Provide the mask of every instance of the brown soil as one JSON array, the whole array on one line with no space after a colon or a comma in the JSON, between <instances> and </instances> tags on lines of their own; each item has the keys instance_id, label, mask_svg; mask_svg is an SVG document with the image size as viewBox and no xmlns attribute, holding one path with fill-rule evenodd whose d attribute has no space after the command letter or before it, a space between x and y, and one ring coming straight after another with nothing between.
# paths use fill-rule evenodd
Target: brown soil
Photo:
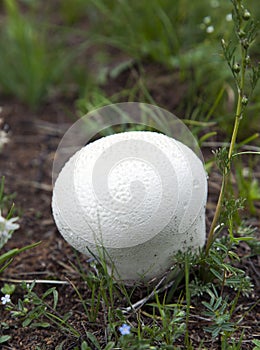
<instances>
[{"instance_id":1,"label":"brown soil","mask_svg":"<svg viewBox=\"0 0 260 350\"><path fill-rule=\"evenodd\" d=\"M13 237L6 246L5 250L26 245L38 241L42 242L38 247L18 255L1 277L0 287L7 282L16 284L17 288L12 300L17 301L22 292L18 282L22 280L53 280L53 284L37 283L36 289L39 295L51 287L56 286L59 293L58 311L62 314L72 312L69 322L82 334L82 340L87 328L87 332L94 332L97 338L104 343L105 326L102 321L102 315L99 315L95 323L89 323L81 303L73 288L71 281L77 286L85 298L89 292L76 266L81 262L83 270L86 274L90 268L86 257L76 254L59 234L53 221L50 207L52 192L52 163L56 148L64 132L73 121L69 114L76 115L72 101L64 100L53 101L43 107L36 114L15 100L7 99L1 102L2 109L1 116L10 127L10 142L5 146L4 151L0 153L1 175L5 175L5 190L7 194L16 193L15 205L20 217L20 230L14 233ZM22 327L20 323L0 306L1 322L6 322L10 328L2 333L12 335L11 341L2 346L2 350L45 349L54 349L59 343L64 342L63 349L71 349L80 344L80 340L54 327L46 329L34 329L27 327ZM251 277L255 285L254 292L248 297L241 297L235 312L235 320L247 312L235 337L240 337L242 329L244 333L242 349L252 349L251 340L259 335L259 329L256 324L260 314L259 307L251 308L259 297L259 257L253 256L243 260L243 268ZM179 88L173 97L169 85L174 83L174 78L163 73L159 76L158 65L148 69L153 71L158 83L152 90L153 95L157 103L171 111L175 109L185 92L185 86ZM204 349L218 349L220 345L216 342L212 344L208 335L202 332L202 327L208 322L199 318L200 312L200 305L194 305L195 309L192 309L190 329L194 348L198 347L201 340L206 338ZM211 221L220 185L220 177L216 169L210 174L209 185L209 198L207 208L207 227ZM115 80L111 80L104 89L112 93L117 92L123 86L135 79L136 70L126 71ZM259 229L259 221L260 207L258 203L256 216L249 216L248 222ZM250 255L250 247L246 244L242 244L239 249L241 256ZM205 158L211 156L211 150L203 148ZM144 296L146 291L138 290L139 296ZM255 170L260 180L259 167ZM55 281L63 281L63 284L56 284Z\"/></svg>"}]
</instances>

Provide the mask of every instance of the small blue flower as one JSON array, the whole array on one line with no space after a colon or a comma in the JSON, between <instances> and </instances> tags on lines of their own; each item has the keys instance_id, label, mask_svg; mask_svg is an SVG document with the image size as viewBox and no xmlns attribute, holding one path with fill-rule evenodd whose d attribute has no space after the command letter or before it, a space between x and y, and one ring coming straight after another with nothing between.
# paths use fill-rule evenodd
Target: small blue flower
<instances>
[{"instance_id":1,"label":"small blue flower","mask_svg":"<svg viewBox=\"0 0 260 350\"><path fill-rule=\"evenodd\" d=\"M127 324L123 324L120 328L119 326L119 330L122 336L123 335L129 335L130 333L130 329L132 328L128 325Z\"/></svg>"}]
</instances>

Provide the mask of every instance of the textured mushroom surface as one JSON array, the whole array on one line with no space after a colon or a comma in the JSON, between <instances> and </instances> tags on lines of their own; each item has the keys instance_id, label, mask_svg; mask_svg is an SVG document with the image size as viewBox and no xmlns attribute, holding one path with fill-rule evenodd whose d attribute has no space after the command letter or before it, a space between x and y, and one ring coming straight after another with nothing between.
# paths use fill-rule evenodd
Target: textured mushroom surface
<instances>
[{"instance_id":1,"label":"textured mushroom surface","mask_svg":"<svg viewBox=\"0 0 260 350\"><path fill-rule=\"evenodd\" d=\"M160 277L174 262L174 257L178 251L185 251L189 248L195 250L205 244L205 207L207 195L207 181L203 163L192 150L180 142L159 133L138 131L121 133L102 138L84 147L70 158L61 171L54 186L52 205L54 218L59 231L74 248L87 255L91 252L98 255L104 249L108 266L113 267L114 275L127 283L138 281L147 281L155 277Z\"/></svg>"}]
</instances>

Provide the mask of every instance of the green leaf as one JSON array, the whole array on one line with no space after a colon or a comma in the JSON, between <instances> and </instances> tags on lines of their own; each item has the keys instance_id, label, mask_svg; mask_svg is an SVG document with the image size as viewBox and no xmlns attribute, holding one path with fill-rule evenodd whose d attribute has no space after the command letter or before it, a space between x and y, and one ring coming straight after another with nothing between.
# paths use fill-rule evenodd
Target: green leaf
<instances>
[{"instance_id":1,"label":"green leaf","mask_svg":"<svg viewBox=\"0 0 260 350\"><path fill-rule=\"evenodd\" d=\"M22 326L25 327L29 326L31 324L32 320L31 318L27 318L22 322Z\"/></svg>"},{"instance_id":2,"label":"green leaf","mask_svg":"<svg viewBox=\"0 0 260 350\"><path fill-rule=\"evenodd\" d=\"M134 62L131 58L130 60L127 60L120 63L110 71L110 76L112 79L116 79L121 73L130 68L133 66Z\"/></svg>"},{"instance_id":3,"label":"green leaf","mask_svg":"<svg viewBox=\"0 0 260 350\"><path fill-rule=\"evenodd\" d=\"M56 287L53 287L49 289L43 294L42 299L44 299L48 296L54 292L55 288Z\"/></svg>"},{"instance_id":4,"label":"green leaf","mask_svg":"<svg viewBox=\"0 0 260 350\"><path fill-rule=\"evenodd\" d=\"M115 344L114 342L109 342L106 346L104 350L110 350L114 348Z\"/></svg>"},{"instance_id":5,"label":"green leaf","mask_svg":"<svg viewBox=\"0 0 260 350\"><path fill-rule=\"evenodd\" d=\"M10 339L11 339L11 336L9 335L2 335L4 336L0 336L0 344L6 342Z\"/></svg>"},{"instance_id":6,"label":"green leaf","mask_svg":"<svg viewBox=\"0 0 260 350\"><path fill-rule=\"evenodd\" d=\"M11 259L5 264L4 265L0 270L0 274L12 263L13 259Z\"/></svg>"},{"instance_id":7,"label":"green leaf","mask_svg":"<svg viewBox=\"0 0 260 350\"><path fill-rule=\"evenodd\" d=\"M4 263L5 261L10 259L14 256L18 254L19 249L17 248L15 248L5 253L0 256L0 264Z\"/></svg>"},{"instance_id":8,"label":"green leaf","mask_svg":"<svg viewBox=\"0 0 260 350\"><path fill-rule=\"evenodd\" d=\"M46 328L50 327L50 324L47 322L38 322L33 323L29 326L32 328Z\"/></svg>"},{"instance_id":9,"label":"green leaf","mask_svg":"<svg viewBox=\"0 0 260 350\"><path fill-rule=\"evenodd\" d=\"M223 301L222 297L219 297L216 301L215 306L214 304L214 309L217 310L222 302Z\"/></svg>"},{"instance_id":10,"label":"green leaf","mask_svg":"<svg viewBox=\"0 0 260 350\"><path fill-rule=\"evenodd\" d=\"M240 261L240 259L238 255L236 255L238 254L232 251L229 251L228 254L229 256L237 260L238 261Z\"/></svg>"},{"instance_id":11,"label":"green leaf","mask_svg":"<svg viewBox=\"0 0 260 350\"><path fill-rule=\"evenodd\" d=\"M88 332L86 332L86 334L89 339L92 343L98 350L102 350L101 349L100 345L97 339L92 333Z\"/></svg>"},{"instance_id":12,"label":"green leaf","mask_svg":"<svg viewBox=\"0 0 260 350\"><path fill-rule=\"evenodd\" d=\"M81 345L81 350L91 350L91 349L84 340Z\"/></svg>"},{"instance_id":13,"label":"green leaf","mask_svg":"<svg viewBox=\"0 0 260 350\"><path fill-rule=\"evenodd\" d=\"M17 307L18 305L18 310L21 311L25 310L24 309L23 301L19 298L18 300Z\"/></svg>"},{"instance_id":14,"label":"green leaf","mask_svg":"<svg viewBox=\"0 0 260 350\"><path fill-rule=\"evenodd\" d=\"M15 248L5 253L0 256L0 264L4 263L5 261L10 259L17 255L18 254L24 251L35 247L42 243L41 242L37 242L30 245L26 246L22 248ZM0 271L1 273L1 269Z\"/></svg>"},{"instance_id":15,"label":"green leaf","mask_svg":"<svg viewBox=\"0 0 260 350\"><path fill-rule=\"evenodd\" d=\"M212 259L216 264L216 265L220 266L222 263L219 258L218 256L212 254L211 259L212 257Z\"/></svg>"},{"instance_id":16,"label":"green leaf","mask_svg":"<svg viewBox=\"0 0 260 350\"><path fill-rule=\"evenodd\" d=\"M253 342L254 346L255 345L257 346L252 349L254 350L260 350L260 340L254 339Z\"/></svg>"},{"instance_id":17,"label":"green leaf","mask_svg":"<svg viewBox=\"0 0 260 350\"><path fill-rule=\"evenodd\" d=\"M202 304L208 309L213 312L214 312L214 308L211 306L213 305L211 305L207 302L206 301L202 301Z\"/></svg>"},{"instance_id":18,"label":"green leaf","mask_svg":"<svg viewBox=\"0 0 260 350\"><path fill-rule=\"evenodd\" d=\"M215 277L217 277L221 282L223 280L223 276L220 275L218 271L213 268L210 268L210 270Z\"/></svg>"},{"instance_id":19,"label":"green leaf","mask_svg":"<svg viewBox=\"0 0 260 350\"><path fill-rule=\"evenodd\" d=\"M218 133L214 131L213 132L209 132L204 135L201 137L200 136L199 143L201 144L207 140L209 138L216 135Z\"/></svg>"},{"instance_id":20,"label":"green leaf","mask_svg":"<svg viewBox=\"0 0 260 350\"><path fill-rule=\"evenodd\" d=\"M6 284L6 282L2 288L1 287L1 291L3 294L7 294L12 295L14 293L15 289L16 288L14 284Z\"/></svg>"}]
</instances>

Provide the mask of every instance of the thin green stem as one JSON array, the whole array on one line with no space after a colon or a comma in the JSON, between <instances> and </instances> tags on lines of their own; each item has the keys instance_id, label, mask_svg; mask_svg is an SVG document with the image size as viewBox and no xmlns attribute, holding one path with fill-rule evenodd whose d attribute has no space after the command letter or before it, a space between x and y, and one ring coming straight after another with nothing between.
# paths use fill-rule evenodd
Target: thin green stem
<instances>
[{"instance_id":1,"label":"thin green stem","mask_svg":"<svg viewBox=\"0 0 260 350\"><path fill-rule=\"evenodd\" d=\"M219 195L217 204L214 216L211 224L209 233L206 246L206 255L208 255L209 251L210 248L213 242L214 234L221 211L221 209L223 198L225 192L226 184L226 175L224 175L222 181L220 193Z\"/></svg>"},{"instance_id":2,"label":"thin green stem","mask_svg":"<svg viewBox=\"0 0 260 350\"><path fill-rule=\"evenodd\" d=\"M80 333L75 330L70 324L66 322L61 318L49 312L46 312L46 317L54 323L65 330L69 330L71 333L73 335L78 338L80 337Z\"/></svg>"},{"instance_id":3,"label":"thin green stem","mask_svg":"<svg viewBox=\"0 0 260 350\"><path fill-rule=\"evenodd\" d=\"M221 188L216 208L214 216L211 225L206 246L206 255L208 255L209 250L213 242L215 230L220 216L223 201L226 190L227 185L229 181L230 175L230 171L234 149L235 149L236 143L240 122L242 118L243 114L243 99L245 83L246 64L245 62L248 50L244 48L240 42L241 47L241 51L242 65L239 84L238 89L238 98L236 110L236 114L234 124L231 140L228 153L228 163L227 167L224 172L222 180Z\"/></svg>"}]
</instances>

